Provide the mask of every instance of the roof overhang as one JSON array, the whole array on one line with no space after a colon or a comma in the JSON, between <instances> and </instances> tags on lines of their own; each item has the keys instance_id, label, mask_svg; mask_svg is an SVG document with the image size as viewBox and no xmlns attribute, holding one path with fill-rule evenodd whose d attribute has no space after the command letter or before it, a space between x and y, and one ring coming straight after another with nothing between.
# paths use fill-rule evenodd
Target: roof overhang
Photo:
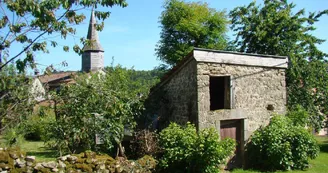
<instances>
[{"instance_id":1,"label":"roof overhang","mask_svg":"<svg viewBox=\"0 0 328 173\"><path fill-rule=\"evenodd\" d=\"M263 55L257 54L241 53L235 52L221 51L208 49L194 48L193 52L193 56L197 62L219 63L222 64L233 64L237 65L254 66L264 67L279 68L288 68L288 57L284 56Z\"/></svg>"}]
</instances>

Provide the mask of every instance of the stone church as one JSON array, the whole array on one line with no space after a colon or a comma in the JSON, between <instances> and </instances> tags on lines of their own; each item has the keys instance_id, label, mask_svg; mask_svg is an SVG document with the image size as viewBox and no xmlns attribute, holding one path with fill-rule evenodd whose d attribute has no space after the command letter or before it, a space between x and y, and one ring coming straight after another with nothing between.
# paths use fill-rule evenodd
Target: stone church
<instances>
[{"instance_id":1,"label":"stone church","mask_svg":"<svg viewBox=\"0 0 328 173\"><path fill-rule=\"evenodd\" d=\"M241 165L244 151L244 143L254 131L260 127L269 123L270 117L276 114L284 114L286 111L286 87L285 74L288 64L288 57L240 53L196 48L165 76L158 85L153 88L151 92L150 99L152 103L157 103L151 114L156 117L153 122L157 128L161 129L166 127L169 122L176 122L180 124L185 124L189 121L196 125L198 129L213 127L219 131L221 139L228 137L235 139L238 144L234 161L236 165Z\"/></svg>"},{"instance_id":2,"label":"stone church","mask_svg":"<svg viewBox=\"0 0 328 173\"><path fill-rule=\"evenodd\" d=\"M101 45L99 41L98 34L96 28L96 19L93 10L91 13L90 19L87 36L87 39L91 40L91 44L83 47L82 61L81 72L87 72L85 73L91 72L102 71L104 68L104 50ZM54 72L48 75L40 75L36 72L32 88L32 93L35 97L36 100L40 102L47 101L45 97L46 90L55 90L59 88L63 84L67 84L75 82L72 77L78 71L67 71L63 72Z\"/></svg>"}]
</instances>

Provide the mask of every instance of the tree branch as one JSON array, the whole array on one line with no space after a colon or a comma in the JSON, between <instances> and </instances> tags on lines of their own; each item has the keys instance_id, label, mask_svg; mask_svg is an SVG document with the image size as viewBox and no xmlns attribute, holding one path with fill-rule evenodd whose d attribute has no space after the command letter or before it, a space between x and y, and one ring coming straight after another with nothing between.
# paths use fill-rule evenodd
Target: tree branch
<instances>
[{"instance_id":1,"label":"tree branch","mask_svg":"<svg viewBox=\"0 0 328 173\"><path fill-rule=\"evenodd\" d=\"M33 44L34 43L41 37L45 34L48 33L49 29L51 29L53 27L53 23L51 26L47 28L47 30L42 33L35 38L31 43L20 52L15 56L11 58L6 62L3 64L1 64L0 69L1 70L8 64L12 61L18 57L30 48ZM66 10L64 14L57 19L57 21L58 21L64 17L67 13L68 12L70 11L70 8Z\"/></svg>"}]
</instances>

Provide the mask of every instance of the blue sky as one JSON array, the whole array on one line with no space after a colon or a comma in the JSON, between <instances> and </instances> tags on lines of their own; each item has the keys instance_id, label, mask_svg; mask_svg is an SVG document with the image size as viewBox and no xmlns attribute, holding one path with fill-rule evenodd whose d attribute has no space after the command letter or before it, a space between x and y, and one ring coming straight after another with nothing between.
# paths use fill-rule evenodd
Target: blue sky
<instances>
[{"instance_id":1,"label":"blue sky","mask_svg":"<svg viewBox=\"0 0 328 173\"><path fill-rule=\"evenodd\" d=\"M114 64L120 64L129 68L133 67L139 70L148 70L153 68L161 63L157 58L155 54L155 46L159 39L160 31L158 19L163 9L162 8L163 0L126 0L129 4L127 8L116 7L118 6L108 9L102 9L100 10L111 11L111 16L105 22L105 27L103 31L98 33L102 45L105 51L105 66L109 66L112 61L112 57L114 57ZM49 46L50 54L36 53L36 62L43 65L38 66L41 70L45 68L46 65L54 64L55 65L65 61L68 63L68 67L57 66L61 70L80 70L81 66L81 57L72 51L68 53L62 51L62 48L58 47L54 49ZM83 24L77 26L77 38L69 37L65 40L61 40L59 36L52 38L57 41L58 41L59 45L70 45L79 44L79 37L86 36L90 14L91 9L83 11L87 17ZM218 10L225 10L228 12L235 7L248 4L253 0L206 0L201 2L207 2L211 8L214 8ZM321 11L328 7L328 1L324 0L295 0L296 8L297 9L305 8L307 12ZM313 34L319 38L328 40L328 16L323 16L320 21L315 25L317 29ZM318 47L325 52L328 52L328 43L326 42ZM232 31L227 34L232 37ZM22 47L13 47L17 50ZM257 2L262 3L262 1Z\"/></svg>"}]
</instances>

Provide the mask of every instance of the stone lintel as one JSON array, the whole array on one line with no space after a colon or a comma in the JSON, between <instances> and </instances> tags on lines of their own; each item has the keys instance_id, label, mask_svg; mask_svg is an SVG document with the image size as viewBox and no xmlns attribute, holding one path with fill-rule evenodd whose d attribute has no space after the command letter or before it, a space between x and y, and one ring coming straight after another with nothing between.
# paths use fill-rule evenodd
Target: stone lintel
<instances>
[{"instance_id":1,"label":"stone lintel","mask_svg":"<svg viewBox=\"0 0 328 173\"><path fill-rule=\"evenodd\" d=\"M238 109L238 108L236 109L225 109L213 111L209 111L211 112L207 113L211 116L215 116L217 120L228 120L247 119L247 112L242 109Z\"/></svg>"}]
</instances>

